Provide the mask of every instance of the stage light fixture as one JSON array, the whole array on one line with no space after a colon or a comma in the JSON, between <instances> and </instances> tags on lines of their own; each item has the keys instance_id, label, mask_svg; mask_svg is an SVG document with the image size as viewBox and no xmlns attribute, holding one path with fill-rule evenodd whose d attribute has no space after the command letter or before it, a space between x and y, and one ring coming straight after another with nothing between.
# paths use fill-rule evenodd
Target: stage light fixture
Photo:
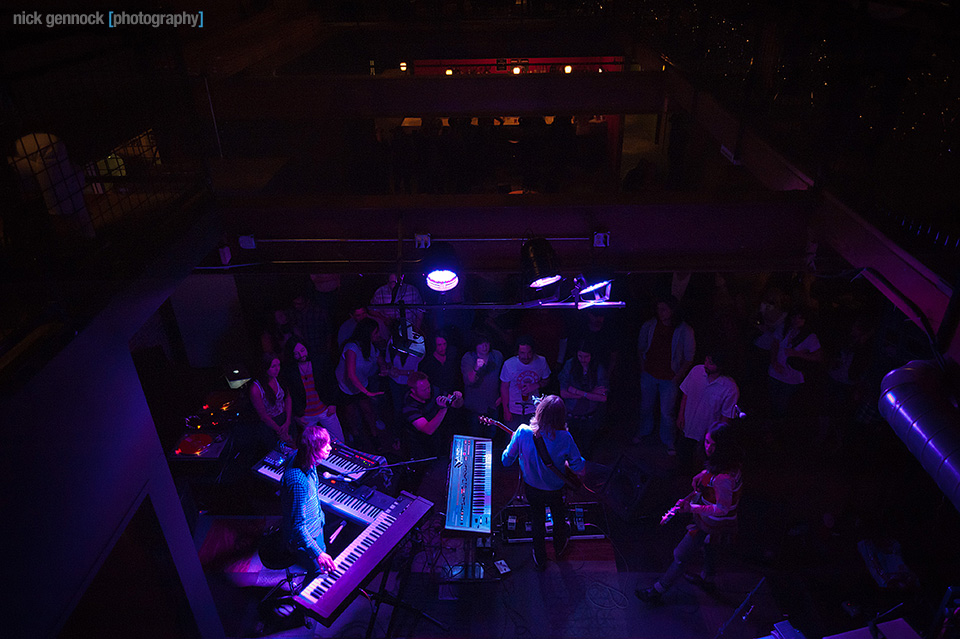
<instances>
[{"instance_id":1,"label":"stage light fixture","mask_svg":"<svg viewBox=\"0 0 960 639\"><path fill-rule=\"evenodd\" d=\"M531 288L541 288L555 283L562 279L559 270L558 258L550 243L544 238L534 238L524 243L521 250L521 266L523 281Z\"/></svg>"},{"instance_id":2,"label":"stage light fixture","mask_svg":"<svg viewBox=\"0 0 960 639\"><path fill-rule=\"evenodd\" d=\"M569 74L572 73L572 66L570 65L565 65L563 69L563 70L565 74Z\"/></svg>"},{"instance_id":3,"label":"stage light fixture","mask_svg":"<svg viewBox=\"0 0 960 639\"><path fill-rule=\"evenodd\" d=\"M453 69L449 69L449 68L445 70L445 75L450 76L452 76L454 73Z\"/></svg>"},{"instance_id":4,"label":"stage light fixture","mask_svg":"<svg viewBox=\"0 0 960 639\"><path fill-rule=\"evenodd\" d=\"M609 302L611 291L611 285L614 278L612 273L603 269L594 268L575 278L573 291L576 301L578 310Z\"/></svg>"},{"instance_id":5,"label":"stage light fixture","mask_svg":"<svg viewBox=\"0 0 960 639\"><path fill-rule=\"evenodd\" d=\"M451 244L443 242L437 242L431 244L423 259L424 271L428 287L432 290L439 292L446 292L455 288L459 283L458 273L460 266L457 255Z\"/></svg>"},{"instance_id":6,"label":"stage light fixture","mask_svg":"<svg viewBox=\"0 0 960 639\"><path fill-rule=\"evenodd\" d=\"M407 71L407 63L405 62L400 62L400 63L399 67L400 71L405 72Z\"/></svg>"},{"instance_id":7,"label":"stage light fixture","mask_svg":"<svg viewBox=\"0 0 960 639\"><path fill-rule=\"evenodd\" d=\"M522 70L520 66L514 66L512 70L513 75L520 75Z\"/></svg>"},{"instance_id":8,"label":"stage light fixture","mask_svg":"<svg viewBox=\"0 0 960 639\"><path fill-rule=\"evenodd\" d=\"M598 290L610 284L614 279L613 274L610 270L598 267L592 267L582 273L574 279L574 291L582 296Z\"/></svg>"}]
</instances>

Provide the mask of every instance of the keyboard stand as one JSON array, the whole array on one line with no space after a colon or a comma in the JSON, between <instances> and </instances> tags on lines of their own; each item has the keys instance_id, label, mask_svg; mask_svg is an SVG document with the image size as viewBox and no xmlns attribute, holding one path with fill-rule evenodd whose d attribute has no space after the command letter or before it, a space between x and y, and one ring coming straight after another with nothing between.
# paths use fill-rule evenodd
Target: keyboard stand
<instances>
[{"instance_id":1,"label":"keyboard stand","mask_svg":"<svg viewBox=\"0 0 960 639\"><path fill-rule=\"evenodd\" d=\"M462 562L444 568L440 583L443 585L473 583L478 583L486 581L499 581L499 577L487 577L482 563L476 560L476 545L479 537L472 535L464 535L462 548L463 558ZM455 601L458 597L454 595L448 598Z\"/></svg>"},{"instance_id":2,"label":"keyboard stand","mask_svg":"<svg viewBox=\"0 0 960 639\"><path fill-rule=\"evenodd\" d=\"M387 629L385 639L392 639L395 626L397 610L401 608L414 613L432 623L445 632L449 632L449 628L444 624L424 611L402 600L403 592L410 573L411 559L403 560L397 574L397 590L396 595L387 591L387 585L390 569L394 562L394 555L396 549L395 547L381 567L381 583L377 592L370 592L360 588L361 593L374 603L373 609L365 637L371 639L375 629L377 616L381 605L385 604L393 607ZM414 530L419 532L419 527L415 527Z\"/></svg>"}]
</instances>

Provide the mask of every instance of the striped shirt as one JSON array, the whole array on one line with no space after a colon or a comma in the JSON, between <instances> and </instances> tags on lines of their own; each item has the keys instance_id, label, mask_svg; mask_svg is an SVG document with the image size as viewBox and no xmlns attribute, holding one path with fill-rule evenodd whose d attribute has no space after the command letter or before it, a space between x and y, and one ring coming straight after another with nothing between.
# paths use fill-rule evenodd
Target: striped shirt
<instances>
[{"instance_id":1,"label":"striped shirt","mask_svg":"<svg viewBox=\"0 0 960 639\"><path fill-rule=\"evenodd\" d=\"M301 379L305 392L306 402L304 412L304 416L316 416L322 413L324 406L316 390L314 378L311 366L311 372L304 374L301 370Z\"/></svg>"},{"instance_id":2,"label":"striped shirt","mask_svg":"<svg viewBox=\"0 0 960 639\"><path fill-rule=\"evenodd\" d=\"M318 494L318 478L316 468L311 468L308 473L294 465L296 454L285 463L281 486L281 523L283 536L289 548L303 550L315 558L327 549L323 538L324 516Z\"/></svg>"}]
</instances>

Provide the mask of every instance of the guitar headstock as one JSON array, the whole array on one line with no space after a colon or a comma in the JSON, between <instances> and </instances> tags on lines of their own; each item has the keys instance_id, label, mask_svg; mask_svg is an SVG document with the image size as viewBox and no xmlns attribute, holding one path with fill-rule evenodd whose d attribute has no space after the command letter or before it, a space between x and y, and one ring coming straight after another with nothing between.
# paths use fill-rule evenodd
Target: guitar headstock
<instances>
[{"instance_id":1,"label":"guitar headstock","mask_svg":"<svg viewBox=\"0 0 960 639\"><path fill-rule=\"evenodd\" d=\"M495 426L499 428L505 432L512 435L514 431L501 422L487 416L483 415L478 415L478 419L481 424L487 426Z\"/></svg>"}]
</instances>

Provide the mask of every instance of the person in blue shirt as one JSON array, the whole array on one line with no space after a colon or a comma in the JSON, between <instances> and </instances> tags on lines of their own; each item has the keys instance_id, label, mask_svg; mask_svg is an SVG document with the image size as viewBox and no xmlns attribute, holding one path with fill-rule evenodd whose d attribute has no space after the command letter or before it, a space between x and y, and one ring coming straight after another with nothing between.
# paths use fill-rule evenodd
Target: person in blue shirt
<instances>
[{"instance_id":1,"label":"person in blue shirt","mask_svg":"<svg viewBox=\"0 0 960 639\"><path fill-rule=\"evenodd\" d=\"M334 561L326 551L326 545L323 537L324 517L318 494L318 479L316 465L328 457L332 449L330 436L326 429L316 426L306 427L300 438L297 452L285 464L281 484L281 528L284 541L297 559L297 563L310 570L307 581L315 574L334 570Z\"/></svg>"},{"instance_id":2,"label":"person in blue shirt","mask_svg":"<svg viewBox=\"0 0 960 639\"><path fill-rule=\"evenodd\" d=\"M564 479L544 464L537 450L536 439L541 439L555 468L562 471L566 466L573 472L582 476L584 472L585 462L572 436L567 429L566 422L567 413L563 400L555 395L548 395L538 404L534 415L529 425L521 425L514 433L509 444L502 454L501 460L504 466L512 466L518 459L526 497L529 504L534 546L533 551L535 569L542 570L546 565L546 507L549 506L554 520L553 542L556 559L560 559L566 548L569 538L569 532L565 517L563 494Z\"/></svg>"}]
</instances>

